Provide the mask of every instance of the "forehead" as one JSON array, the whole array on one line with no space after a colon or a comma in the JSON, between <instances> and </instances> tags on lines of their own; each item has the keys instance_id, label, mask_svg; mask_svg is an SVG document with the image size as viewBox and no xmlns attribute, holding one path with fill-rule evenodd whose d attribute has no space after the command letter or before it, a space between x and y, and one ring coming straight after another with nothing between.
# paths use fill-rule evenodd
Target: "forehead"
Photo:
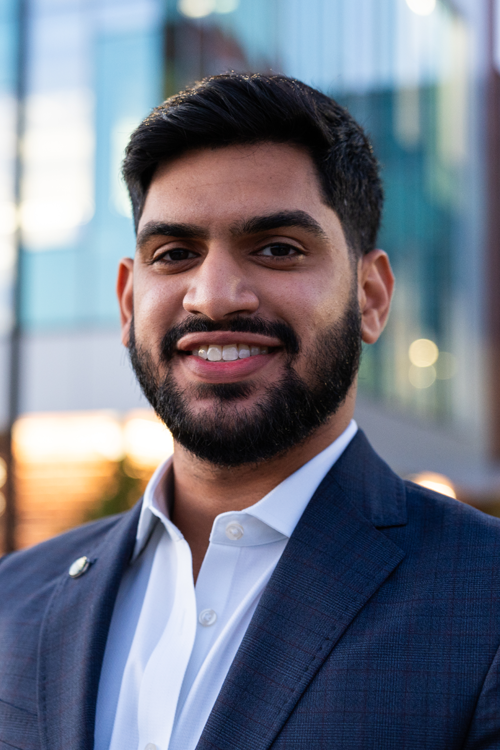
<instances>
[{"instance_id":1,"label":"forehead","mask_svg":"<svg viewBox=\"0 0 500 750\"><path fill-rule=\"evenodd\" d=\"M312 158L304 149L286 144L264 143L255 145L234 146L190 151L174 160L161 165L157 170L149 188L139 228L148 221L164 218L210 224L215 221L232 221L269 211L290 210L306 210L320 220L334 213L323 201L319 179Z\"/></svg>"}]
</instances>

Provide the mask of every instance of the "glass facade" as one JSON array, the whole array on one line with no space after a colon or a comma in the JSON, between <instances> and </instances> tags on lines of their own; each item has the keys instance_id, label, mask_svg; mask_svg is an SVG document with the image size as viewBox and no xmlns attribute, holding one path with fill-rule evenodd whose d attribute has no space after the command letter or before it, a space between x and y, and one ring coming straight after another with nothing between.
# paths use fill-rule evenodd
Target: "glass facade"
<instances>
[{"instance_id":1,"label":"glass facade","mask_svg":"<svg viewBox=\"0 0 500 750\"><path fill-rule=\"evenodd\" d=\"M162 98L163 73L162 58L162 22L158 2L59 2L40 0L29 5L26 116L21 211L23 234L21 267L22 279L21 322L24 329L37 330L116 324L117 312L113 291L117 259L133 251L133 236L128 207L119 173L120 163L129 132Z\"/></svg>"},{"instance_id":2,"label":"glass facade","mask_svg":"<svg viewBox=\"0 0 500 750\"><path fill-rule=\"evenodd\" d=\"M16 100L17 84L18 35L17 30L18 23L17 6L15 0L4 0L0 5L0 340L9 333L12 323L12 286L15 263L15 240L16 218L15 195L15 166L17 119L17 104Z\"/></svg>"}]
</instances>

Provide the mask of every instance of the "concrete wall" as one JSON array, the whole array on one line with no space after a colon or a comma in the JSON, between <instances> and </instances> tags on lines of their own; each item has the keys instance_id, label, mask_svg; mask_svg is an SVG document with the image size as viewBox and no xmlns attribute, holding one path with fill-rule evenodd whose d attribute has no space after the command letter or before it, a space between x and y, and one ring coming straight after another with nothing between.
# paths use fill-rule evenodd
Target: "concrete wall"
<instances>
[{"instance_id":1,"label":"concrete wall","mask_svg":"<svg viewBox=\"0 0 500 750\"><path fill-rule=\"evenodd\" d=\"M108 409L123 411L146 406L148 402L143 398L130 366L126 349L122 346L118 329L102 331L74 331L69 333L25 335L21 349L21 412L28 412Z\"/></svg>"}]
</instances>

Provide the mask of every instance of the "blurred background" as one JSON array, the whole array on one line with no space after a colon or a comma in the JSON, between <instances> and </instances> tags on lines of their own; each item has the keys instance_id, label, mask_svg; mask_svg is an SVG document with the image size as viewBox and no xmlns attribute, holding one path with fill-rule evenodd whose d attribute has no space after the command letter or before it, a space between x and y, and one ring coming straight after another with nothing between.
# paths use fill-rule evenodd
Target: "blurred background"
<instances>
[{"instance_id":1,"label":"blurred background","mask_svg":"<svg viewBox=\"0 0 500 750\"><path fill-rule=\"evenodd\" d=\"M356 417L374 445L395 470L500 516L500 2L496 0L0 0L0 552L32 544L83 521L125 508L137 500L155 466L172 451L172 441L143 400L119 340L118 311L114 290L117 261L135 251L129 203L120 175L120 165L130 132L158 102L203 76L229 70L283 72L314 85L346 105L368 131L382 165L387 201L379 245L389 252L398 282L389 326L378 344L365 350L360 375L360 397Z\"/></svg>"}]
</instances>

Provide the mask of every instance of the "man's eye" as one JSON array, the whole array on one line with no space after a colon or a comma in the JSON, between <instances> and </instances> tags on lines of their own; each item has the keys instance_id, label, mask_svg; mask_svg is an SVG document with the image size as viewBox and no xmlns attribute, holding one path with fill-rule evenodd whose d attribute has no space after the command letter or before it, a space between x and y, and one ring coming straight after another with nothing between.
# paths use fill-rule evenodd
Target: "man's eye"
<instances>
[{"instance_id":1,"label":"man's eye","mask_svg":"<svg viewBox=\"0 0 500 750\"><path fill-rule=\"evenodd\" d=\"M261 249L258 254L265 257L291 257L301 254L295 247L288 245L284 244L276 243L267 246Z\"/></svg>"},{"instance_id":2,"label":"man's eye","mask_svg":"<svg viewBox=\"0 0 500 750\"><path fill-rule=\"evenodd\" d=\"M157 260L164 260L174 262L184 261L190 259L195 258L196 254L191 251L187 249L181 248L176 248L163 253Z\"/></svg>"}]
</instances>

